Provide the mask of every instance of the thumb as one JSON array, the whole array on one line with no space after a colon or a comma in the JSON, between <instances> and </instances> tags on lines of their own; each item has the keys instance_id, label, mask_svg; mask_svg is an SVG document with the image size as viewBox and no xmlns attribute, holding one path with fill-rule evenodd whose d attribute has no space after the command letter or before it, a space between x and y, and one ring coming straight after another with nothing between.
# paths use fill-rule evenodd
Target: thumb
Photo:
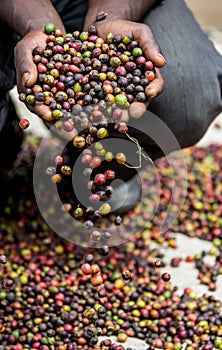
<instances>
[{"instance_id":1,"label":"thumb","mask_svg":"<svg viewBox=\"0 0 222 350\"><path fill-rule=\"evenodd\" d=\"M15 63L17 78L17 83L19 91L23 92L25 87L30 87L34 85L37 79L38 75L37 68L33 60L33 53L32 55L33 50L36 46L40 46L44 48L46 46L45 37L41 32L36 31L36 33L30 33L25 37L19 41L15 48Z\"/></svg>"},{"instance_id":2,"label":"thumb","mask_svg":"<svg viewBox=\"0 0 222 350\"><path fill-rule=\"evenodd\" d=\"M19 66L17 69L17 80L19 87L19 88L23 89L25 88L32 87L35 83L37 79L38 75L36 66L33 61L32 55L31 51L29 56L26 52L24 55L25 57L20 61Z\"/></svg>"},{"instance_id":3,"label":"thumb","mask_svg":"<svg viewBox=\"0 0 222 350\"><path fill-rule=\"evenodd\" d=\"M30 52L26 52L28 51L23 52L23 55L20 55L20 50L17 50L17 53L15 57L15 62L17 79L17 83L19 91L24 91L24 88L30 87L34 85L37 79L37 69L33 61L31 49Z\"/></svg>"},{"instance_id":4,"label":"thumb","mask_svg":"<svg viewBox=\"0 0 222 350\"><path fill-rule=\"evenodd\" d=\"M29 87L33 85L33 84L30 83L30 79L32 81L33 79L31 75L30 77L30 72L25 72L22 77L22 85L25 87Z\"/></svg>"}]
</instances>

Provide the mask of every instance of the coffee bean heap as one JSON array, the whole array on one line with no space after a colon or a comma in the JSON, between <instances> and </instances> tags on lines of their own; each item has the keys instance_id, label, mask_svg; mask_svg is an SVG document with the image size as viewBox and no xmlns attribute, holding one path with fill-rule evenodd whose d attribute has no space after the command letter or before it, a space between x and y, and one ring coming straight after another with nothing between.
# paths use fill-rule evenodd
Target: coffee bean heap
<instances>
[{"instance_id":1,"label":"coffee bean heap","mask_svg":"<svg viewBox=\"0 0 222 350\"><path fill-rule=\"evenodd\" d=\"M127 108L133 101L142 102L146 102L147 98L145 92L146 87L155 77L155 69L153 63L147 60L137 42L129 35L122 36L120 35L108 34L105 40L99 37L95 26L90 26L88 32L81 32L77 31L65 35L52 24L45 25L45 32L48 34L46 40L46 47L36 47L33 51L33 59L36 65L38 73L38 78L36 84L31 88L27 88L24 93L20 93L20 100L29 105L34 105L37 101L49 106L52 112L51 120L62 120L62 126L67 131L71 131L78 128L80 123L83 128L94 120L98 121L105 117L100 114L92 115L93 111L92 105L98 105L100 110L105 111L105 116L110 119L116 120L119 118L118 113L114 113L116 104L122 107ZM83 114L79 114L78 106L92 106ZM107 107L107 104L114 104L114 107Z\"/></svg>"},{"instance_id":2,"label":"coffee bean heap","mask_svg":"<svg viewBox=\"0 0 222 350\"><path fill-rule=\"evenodd\" d=\"M62 350L73 349L99 349L122 350L130 348L115 344L109 339L109 335L116 335L118 342L124 343L128 338L133 337L143 340L153 349L182 349L184 343L189 350L210 349L221 348L221 303L211 296L205 295L198 298L192 288L185 288L183 293L178 293L176 289L168 283L162 282L160 272L153 262L163 258L159 249L154 250L145 244L142 238L127 243L123 246L112 249L112 253L106 257L100 258L96 252L92 252L59 239L38 217L37 208L31 206L30 199L23 202L23 213L18 221L13 218L9 221L1 219L1 228L7 235L1 233L0 250L7 254L8 263L3 266L2 278L15 282L4 287L0 292L0 341L6 350L39 349L43 350L54 349ZM13 221L17 223L16 232L11 230ZM99 335L107 336L107 340L99 341ZM94 285L91 280L92 276L96 280ZM129 262L125 270L126 259ZM97 283L102 277L103 283Z\"/></svg>"},{"instance_id":3,"label":"coffee bean heap","mask_svg":"<svg viewBox=\"0 0 222 350\"><path fill-rule=\"evenodd\" d=\"M166 268L160 245L172 239L168 232L160 242L156 234L157 230L155 222L151 223L141 235L119 247L112 248L110 252L105 248L101 250L85 249L61 239L51 231L40 215L28 183L32 180L29 174L24 173L24 164L30 164L28 154L36 143L31 143L25 149L25 156L22 169L14 169L17 176L13 189L13 197L9 198L4 215L0 217L0 259L1 283L5 282L0 291L0 343L4 350L24 350L28 349L53 350L101 349L118 350L130 349L130 347L113 343L108 337L114 334L119 343L123 343L132 336L145 341L150 350L158 349L187 350L209 350L222 348L222 333L221 302L206 293L198 297L194 290L189 286L179 293L173 285L173 281L163 282L161 278ZM220 273L222 264L221 253L221 236L205 235L206 225L199 215L200 209L193 206L193 195L197 196L200 188L205 199L205 208L200 211L205 213L209 226L209 230L214 230L220 221L220 217L211 225L211 217L220 207L222 174L221 170L222 150L221 146L213 146L206 149L195 148L185 152L188 168L188 186L189 190L185 207L178 219L177 230L189 236L191 231L186 230L186 223L190 223L190 215L194 215L192 235L212 242L213 246L209 252L201 252L193 256L187 255L186 262L197 261L196 269L206 268L203 258L207 254L215 255L215 266L208 270L207 274ZM160 159L159 164L162 170L161 185L166 194L160 198L164 206L171 178L167 181L165 161ZM142 207L135 215L135 220L146 220L147 207ZM182 259L176 257L170 262L176 268ZM96 277L103 282L96 285L91 284L91 277ZM161 212L157 212L155 219L156 223L161 219ZM157 249L152 246L153 241L161 243ZM100 341L99 335L107 336L106 340ZM210 204L213 197L216 207ZM206 276L204 269L202 276Z\"/></svg>"}]
</instances>

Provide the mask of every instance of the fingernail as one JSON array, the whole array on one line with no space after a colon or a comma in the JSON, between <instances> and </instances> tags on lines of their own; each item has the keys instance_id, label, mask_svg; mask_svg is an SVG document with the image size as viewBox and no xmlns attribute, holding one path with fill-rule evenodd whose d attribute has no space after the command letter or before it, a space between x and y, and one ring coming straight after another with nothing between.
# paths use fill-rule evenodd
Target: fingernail
<instances>
[{"instance_id":1,"label":"fingernail","mask_svg":"<svg viewBox=\"0 0 222 350\"><path fill-rule=\"evenodd\" d=\"M26 86L26 84L30 77L30 74L28 73L24 73L22 78L22 82L23 86Z\"/></svg>"},{"instance_id":2,"label":"fingernail","mask_svg":"<svg viewBox=\"0 0 222 350\"><path fill-rule=\"evenodd\" d=\"M156 89L150 88L151 89L148 88L146 92L149 97L149 98L153 98L157 96L158 93Z\"/></svg>"},{"instance_id":3,"label":"fingernail","mask_svg":"<svg viewBox=\"0 0 222 350\"><path fill-rule=\"evenodd\" d=\"M159 52L158 56L164 63L165 64L166 64L166 60L162 54L160 53Z\"/></svg>"}]
</instances>

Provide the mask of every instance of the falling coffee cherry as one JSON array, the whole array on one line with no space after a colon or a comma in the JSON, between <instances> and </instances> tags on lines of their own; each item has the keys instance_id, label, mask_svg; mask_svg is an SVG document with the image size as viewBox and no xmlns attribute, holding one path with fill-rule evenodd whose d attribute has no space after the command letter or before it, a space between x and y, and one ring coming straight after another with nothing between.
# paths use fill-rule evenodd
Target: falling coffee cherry
<instances>
[{"instance_id":1,"label":"falling coffee cherry","mask_svg":"<svg viewBox=\"0 0 222 350\"><path fill-rule=\"evenodd\" d=\"M93 263L94 259L94 256L92 254L88 254L84 257L86 258L84 259L86 263L90 264Z\"/></svg>"},{"instance_id":2,"label":"falling coffee cherry","mask_svg":"<svg viewBox=\"0 0 222 350\"><path fill-rule=\"evenodd\" d=\"M122 223L122 219L119 215L117 216L116 217L114 221L114 223L116 226L120 226Z\"/></svg>"},{"instance_id":3,"label":"falling coffee cherry","mask_svg":"<svg viewBox=\"0 0 222 350\"><path fill-rule=\"evenodd\" d=\"M106 170L105 175L108 180L113 180L115 177L115 171L111 170L107 169L109 170Z\"/></svg>"},{"instance_id":4,"label":"falling coffee cherry","mask_svg":"<svg viewBox=\"0 0 222 350\"><path fill-rule=\"evenodd\" d=\"M107 245L103 245L99 250L99 254L103 256L107 256L108 255L110 250L108 246Z\"/></svg>"},{"instance_id":5,"label":"falling coffee cherry","mask_svg":"<svg viewBox=\"0 0 222 350\"><path fill-rule=\"evenodd\" d=\"M63 157L61 155L57 155L55 158L55 163L56 165L60 165L63 164Z\"/></svg>"},{"instance_id":6,"label":"falling coffee cherry","mask_svg":"<svg viewBox=\"0 0 222 350\"><path fill-rule=\"evenodd\" d=\"M20 120L19 124L20 128L24 130L28 128L30 124L29 120L25 118L24 118Z\"/></svg>"},{"instance_id":7,"label":"falling coffee cherry","mask_svg":"<svg viewBox=\"0 0 222 350\"><path fill-rule=\"evenodd\" d=\"M94 179L94 181L97 185L101 185L105 183L106 181L106 175L101 173L100 173L96 174L96 175Z\"/></svg>"}]
</instances>

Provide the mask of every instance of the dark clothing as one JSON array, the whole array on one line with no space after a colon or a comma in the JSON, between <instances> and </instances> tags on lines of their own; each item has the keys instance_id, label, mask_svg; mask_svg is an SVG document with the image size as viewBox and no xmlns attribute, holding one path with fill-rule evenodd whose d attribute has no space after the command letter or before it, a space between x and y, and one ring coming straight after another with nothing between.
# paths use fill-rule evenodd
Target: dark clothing
<instances>
[{"instance_id":1,"label":"dark clothing","mask_svg":"<svg viewBox=\"0 0 222 350\"><path fill-rule=\"evenodd\" d=\"M158 43L159 43L167 62L166 66L161 70L165 83L165 88L163 93L152 101L149 109L163 120L170 128L174 133L182 147L193 145L202 137L209 125L213 120L222 110L222 57L214 48L212 43L203 32L186 6L183 0L164 0L161 5L153 9L146 18L144 22L150 26Z\"/></svg>"},{"instance_id":2,"label":"dark clothing","mask_svg":"<svg viewBox=\"0 0 222 350\"><path fill-rule=\"evenodd\" d=\"M52 0L52 2L60 15L65 26L67 32L71 32L71 33L75 30L81 30L83 29L85 17L88 9L88 0Z\"/></svg>"},{"instance_id":3,"label":"dark clothing","mask_svg":"<svg viewBox=\"0 0 222 350\"><path fill-rule=\"evenodd\" d=\"M161 70L165 81L165 90L161 95L151 101L149 109L163 120L171 129L182 147L193 145L202 137L209 125L222 109L222 57L217 53L212 44L201 30L183 1L184 0L165 0L153 7L145 17L144 22L150 26L158 42L167 61L167 65ZM6 25L0 22L0 29L3 34L0 38L0 101L8 98L7 93L13 86L15 82L15 77L13 63L13 48L16 42L16 36ZM68 33L77 30L82 30L88 4L86 0L53 0L53 4L59 13ZM6 129L3 124L10 122L10 118L6 120L0 115L0 150L4 148L3 135ZM139 126L144 124L144 117L137 121ZM0 152L0 165L6 153Z\"/></svg>"}]
</instances>

